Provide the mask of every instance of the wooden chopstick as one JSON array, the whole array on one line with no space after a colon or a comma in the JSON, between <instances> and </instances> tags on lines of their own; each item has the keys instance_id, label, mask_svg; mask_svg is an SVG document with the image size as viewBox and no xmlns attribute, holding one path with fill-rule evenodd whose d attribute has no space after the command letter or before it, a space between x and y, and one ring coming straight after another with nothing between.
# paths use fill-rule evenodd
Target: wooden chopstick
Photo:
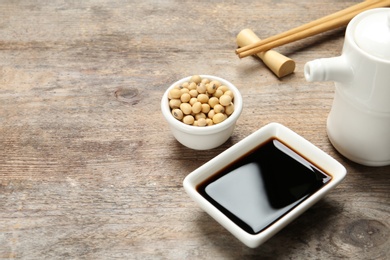
<instances>
[{"instance_id":1,"label":"wooden chopstick","mask_svg":"<svg viewBox=\"0 0 390 260\"><path fill-rule=\"evenodd\" d=\"M256 43L239 48L235 51L241 59L242 58L258 53L269 50L276 47L324 32L330 30L346 25L355 16L361 12L369 9L390 6L390 0L368 0L334 13L298 27L260 41Z\"/></svg>"}]
</instances>

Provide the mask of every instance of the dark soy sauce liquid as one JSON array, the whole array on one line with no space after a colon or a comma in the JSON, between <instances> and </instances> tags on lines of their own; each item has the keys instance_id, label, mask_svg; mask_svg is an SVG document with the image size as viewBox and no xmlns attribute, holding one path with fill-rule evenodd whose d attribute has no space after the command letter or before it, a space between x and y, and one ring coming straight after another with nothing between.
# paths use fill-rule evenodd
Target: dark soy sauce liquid
<instances>
[{"instance_id":1,"label":"dark soy sauce liquid","mask_svg":"<svg viewBox=\"0 0 390 260\"><path fill-rule=\"evenodd\" d=\"M317 167L276 138L272 138L237 160L212 176L206 180L197 187L197 191L234 222L248 233L252 234L256 234L265 229L290 211L301 202L325 185L331 180L331 176Z\"/></svg>"}]
</instances>

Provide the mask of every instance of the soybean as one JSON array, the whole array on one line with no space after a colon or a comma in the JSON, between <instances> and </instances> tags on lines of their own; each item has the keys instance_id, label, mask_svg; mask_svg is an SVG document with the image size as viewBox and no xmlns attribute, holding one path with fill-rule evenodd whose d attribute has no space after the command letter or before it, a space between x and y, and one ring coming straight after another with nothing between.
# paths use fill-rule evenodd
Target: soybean
<instances>
[{"instance_id":1,"label":"soybean","mask_svg":"<svg viewBox=\"0 0 390 260\"><path fill-rule=\"evenodd\" d=\"M206 78L202 79L201 83L202 83L206 84L210 82L210 80Z\"/></svg>"},{"instance_id":2,"label":"soybean","mask_svg":"<svg viewBox=\"0 0 390 260\"><path fill-rule=\"evenodd\" d=\"M221 85L217 88L220 90L222 90L223 94L224 93L228 90L229 90L227 86L223 85Z\"/></svg>"},{"instance_id":3,"label":"soybean","mask_svg":"<svg viewBox=\"0 0 390 260\"><path fill-rule=\"evenodd\" d=\"M214 109L211 109L208 114L208 116L211 120L213 117L216 113L215 113Z\"/></svg>"},{"instance_id":4,"label":"soybean","mask_svg":"<svg viewBox=\"0 0 390 260\"><path fill-rule=\"evenodd\" d=\"M207 124L207 122L205 118L201 118L197 120L198 124L198 126L206 126Z\"/></svg>"},{"instance_id":5,"label":"soybean","mask_svg":"<svg viewBox=\"0 0 390 260\"><path fill-rule=\"evenodd\" d=\"M210 82L207 86L207 91L209 94L213 94L216 90L217 89L217 85L213 82Z\"/></svg>"},{"instance_id":6,"label":"soybean","mask_svg":"<svg viewBox=\"0 0 390 260\"><path fill-rule=\"evenodd\" d=\"M223 107L221 104L216 104L214 107L215 114L216 113L224 113L225 111L224 105Z\"/></svg>"},{"instance_id":7,"label":"soybean","mask_svg":"<svg viewBox=\"0 0 390 260\"><path fill-rule=\"evenodd\" d=\"M181 88L180 90L182 94L187 93L189 93L189 89L187 88Z\"/></svg>"},{"instance_id":8,"label":"soybean","mask_svg":"<svg viewBox=\"0 0 390 260\"><path fill-rule=\"evenodd\" d=\"M197 88L198 93L202 94L206 93L207 89L206 91L206 86L205 85L201 83L201 84L198 85Z\"/></svg>"},{"instance_id":9,"label":"soybean","mask_svg":"<svg viewBox=\"0 0 390 260\"><path fill-rule=\"evenodd\" d=\"M180 98L181 102L186 103L188 103L190 101L191 97L192 96L188 93L183 93Z\"/></svg>"},{"instance_id":10,"label":"soybean","mask_svg":"<svg viewBox=\"0 0 390 260\"><path fill-rule=\"evenodd\" d=\"M210 111L210 106L207 104L202 104L202 110L201 111L206 114Z\"/></svg>"},{"instance_id":11,"label":"soybean","mask_svg":"<svg viewBox=\"0 0 390 260\"><path fill-rule=\"evenodd\" d=\"M195 114L197 114L201 112L202 106L201 102L195 102L197 103L193 104L192 108L192 112Z\"/></svg>"},{"instance_id":12,"label":"soybean","mask_svg":"<svg viewBox=\"0 0 390 260\"><path fill-rule=\"evenodd\" d=\"M175 88L171 90L170 93L170 97L174 99L178 99L180 98L182 93L181 93L180 89Z\"/></svg>"},{"instance_id":13,"label":"soybean","mask_svg":"<svg viewBox=\"0 0 390 260\"><path fill-rule=\"evenodd\" d=\"M176 119L181 120L183 119L183 113L181 109L173 109L172 112L172 114Z\"/></svg>"},{"instance_id":14,"label":"soybean","mask_svg":"<svg viewBox=\"0 0 390 260\"><path fill-rule=\"evenodd\" d=\"M197 102L198 102L198 99L194 97L192 98L191 98L189 102L191 106Z\"/></svg>"},{"instance_id":15,"label":"soybean","mask_svg":"<svg viewBox=\"0 0 390 260\"><path fill-rule=\"evenodd\" d=\"M180 99L171 99L169 102L170 108L172 109L179 108L181 104L182 103Z\"/></svg>"},{"instance_id":16,"label":"soybean","mask_svg":"<svg viewBox=\"0 0 390 260\"><path fill-rule=\"evenodd\" d=\"M215 105L219 104L219 99L215 97L211 97L213 98L210 98L208 103L212 109L213 108L214 108Z\"/></svg>"},{"instance_id":17,"label":"soybean","mask_svg":"<svg viewBox=\"0 0 390 260\"><path fill-rule=\"evenodd\" d=\"M183 122L186 124L191 125L194 123L194 117L192 115L188 115L183 118Z\"/></svg>"},{"instance_id":18,"label":"soybean","mask_svg":"<svg viewBox=\"0 0 390 260\"><path fill-rule=\"evenodd\" d=\"M180 108L184 114L188 115L191 114L192 110L192 106L188 103L182 103L180 106Z\"/></svg>"},{"instance_id":19,"label":"soybean","mask_svg":"<svg viewBox=\"0 0 390 260\"><path fill-rule=\"evenodd\" d=\"M189 90L192 90L197 88L197 84L195 82L191 82L188 87Z\"/></svg>"},{"instance_id":20,"label":"soybean","mask_svg":"<svg viewBox=\"0 0 390 260\"><path fill-rule=\"evenodd\" d=\"M198 120L201 118L207 119L206 118L206 114L201 112L195 115L195 119Z\"/></svg>"},{"instance_id":21,"label":"soybean","mask_svg":"<svg viewBox=\"0 0 390 260\"><path fill-rule=\"evenodd\" d=\"M225 93L221 90L219 89L218 89L214 92L213 96L219 98Z\"/></svg>"},{"instance_id":22,"label":"soybean","mask_svg":"<svg viewBox=\"0 0 390 260\"><path fill-rule=\"evenodd\" d=\"M223 95L219 98L219 103L223 106L228 106L232 101L232 100L231 96L225 94Z\"/></svg>"},{"instance_id":23,"label":"soybean","mask_svg":"<svg viewBox=\"0 0 390 260\"><path fill-rule=\"evenodd\" d=\"M195 83L198 84L202 81L201 77L198 75L194 75L192 76L190 81Z\"/></svg>"},{"instance_id":24,"label":"soybean","mask_svg":"<svg viewBox=\"0 0 390 260\"><path fill-rule=\"evenodd\" d=\"M189 94L193 97L197 97L199 93L198 92L196 89L193 89L189 91Z\"/></svg>"},{"instance_id":25,"label":"soybean","mask_svg":"<svg viewBox=\"0 0 390 260\"><path fill-rule=\"evenodd\" d=\"M209 96L206 94L199 94L197 97L198 101L204 104L204 103L208 103L209 99Z\"/></svg>"},{"instance_id":26,"label":"soybean","mask_svg":"<svg viewBox=\"0 0 390 260\"><path fill-rule=\"evenodd\" d=\"M233 92L230 90L228 90L224 92L225 95L229 95L233 101L234 96Z\"/></svg>"},{"instance_id":27,"label":"soybean","mask_svg":"<svg viewBox=\"0 0 390 260\"><path fill-rule=\"evenodd\" d=\"M225 107L225 112L229 117L234 111L234 105L235 104L231 103L229 105Z\"/></svg>"},{"instance_id":28,"label":"soybean","mask_svg":"<svg viewBox=\"0 0 390 260\"><path fill-rule=\"evenodd\" d=\"M225 114L221 113L216 113L213 117L212 119L214 124L216 124L220 123L225 120L227 116Z\"/></svg>"}]
</instances>

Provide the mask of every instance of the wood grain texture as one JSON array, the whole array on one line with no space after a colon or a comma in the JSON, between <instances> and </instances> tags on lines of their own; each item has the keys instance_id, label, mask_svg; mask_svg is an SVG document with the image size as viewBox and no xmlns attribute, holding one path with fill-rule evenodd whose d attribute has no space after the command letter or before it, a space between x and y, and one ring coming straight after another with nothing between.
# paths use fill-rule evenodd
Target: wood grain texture
<instances>
[{"instance_id":1,"label":"wood grain texture","mask_svg":"<svg viewBox=\"0 0 390 260\"><path fill-rule=\"evenodd\" d=\"M359 1L293 1L287 0L247 1L105 1L101 0L79 1L21 1L5 0L0 3L0 140L0 259L312 259L390 259L390 167L371 168L358 165L344 158L329 143L326 133L326 119L332 103L334 88L332 82L306 83L303 74L303 65L312 59L339 55L342 49L344 29L339 29L278 48L279 52L295 60L297 64L295 74L279 79L256 58L238 59L234 52L236 35L244 28L251 28L259 37L264 38L297 26L357 3ZM295 131L341 162L349 170L346 180L317 204L259 248L251 249L244 246L199 208L184 192L181 183L187 174L269 122L280 122ZM239 87L244 100L244 109L233 135L227 143L213 150L200 152L187 149L175 141L160 112L160 98L171 82L192 74L211 74L227 79Z\"/></svg>"}]
</instances>

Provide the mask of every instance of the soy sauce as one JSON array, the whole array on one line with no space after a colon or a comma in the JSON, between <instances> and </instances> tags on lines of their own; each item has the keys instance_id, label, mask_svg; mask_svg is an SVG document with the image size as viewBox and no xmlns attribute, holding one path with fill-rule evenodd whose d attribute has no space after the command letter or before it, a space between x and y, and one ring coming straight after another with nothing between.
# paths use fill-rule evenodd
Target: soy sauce
<instances>
[{"instance_id":1,"label":"soy sauce","mask_svg":"<svg viewBox=\"0 0 390 260\"><path fill-rule=\"evenodd\" d=\"M331 176L320 169L276 138L272 138L256 148L212 176L197 187L197 191L234 222L248 233L252 234L256 234L264 230L286 214L304 200L317 191L331 180Z\"/></svg>"}]
</instances>

